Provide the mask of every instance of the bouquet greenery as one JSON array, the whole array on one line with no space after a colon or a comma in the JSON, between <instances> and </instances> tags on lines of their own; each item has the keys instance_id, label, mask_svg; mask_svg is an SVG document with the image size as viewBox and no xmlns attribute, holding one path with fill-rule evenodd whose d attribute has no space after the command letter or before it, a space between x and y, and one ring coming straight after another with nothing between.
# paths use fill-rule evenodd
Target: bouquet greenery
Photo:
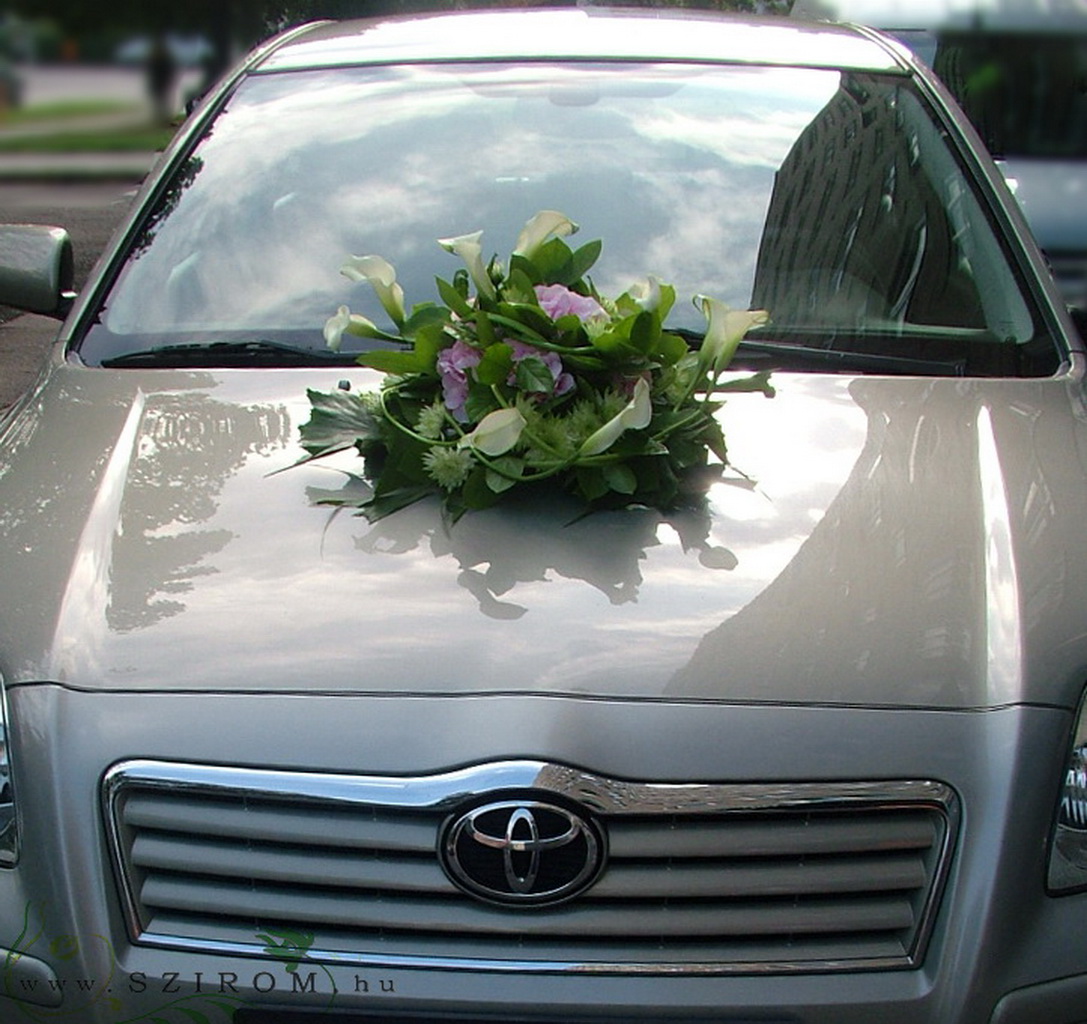
<instances>
[{"instance_id":1,"label":"bouquet greenery","mask_svg":"<svg viewBox=\"0 0 1087 1024\"><path fill-rule=\"evenodd\" d=\"M313 413L301 430L306 461L353 447L365 458L373 495L355 503L372 522L432 493L440 493L451 516L490 506L512 491L545 484L574 493L592 509L638 504L669 510L699 500L727 463L725 441L715 415L721 392L757 390L772 395L766 372L740 380L721 380L746 330L769 319L764 311L736 311L703 295L693 299L707 317L708 327L698 349L662 326L676 298L673 287L650 277L613 300L600 295L586 275L602 251L598 240L573 250L563 239L578 229L565 215L543 210L527 221L507 265L483 258L480 232L438 242L465 262L450 281L436 281L441 302L417 304L408 314L394 268L380 256L351 257L341 270L349 279L369 282L397 331L391 334L343 305L323 329L328 346L338 351L345 333L400 344L361 353L357 362L388 374L380 393L309 392Z\"/></svg>"}]
</instances>

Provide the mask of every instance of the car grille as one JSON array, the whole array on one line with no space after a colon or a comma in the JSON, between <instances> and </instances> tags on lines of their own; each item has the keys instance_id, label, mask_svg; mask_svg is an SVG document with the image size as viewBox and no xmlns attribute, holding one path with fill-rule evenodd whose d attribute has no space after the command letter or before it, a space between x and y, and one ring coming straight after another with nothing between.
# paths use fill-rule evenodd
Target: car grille
<instances>
[{"instance_id":1,"label":"car grille","mask_svg":"<svg viewBox=\"0 0 1087 1024\"><path fill-rule=\"evenodd\" d=\"M935 782L763 785L683 785L620 782L557 765L523 761L495 763L438 775L404 778L265 771L141 761L116 766L105 779L104 802L115 867L133 941L159 947L261 953L263 932L290 928L314 935L309 955L332 962L533 971L712 973L904 968L920 962L953 845L958 806L950 789ZM481 795L516 799L543 798L567 802L595 821L607 839L607 865L589 890L560 906L499 907L468 895L449 880L437 856L443 823Z\"/></svg>"}]
</instances>

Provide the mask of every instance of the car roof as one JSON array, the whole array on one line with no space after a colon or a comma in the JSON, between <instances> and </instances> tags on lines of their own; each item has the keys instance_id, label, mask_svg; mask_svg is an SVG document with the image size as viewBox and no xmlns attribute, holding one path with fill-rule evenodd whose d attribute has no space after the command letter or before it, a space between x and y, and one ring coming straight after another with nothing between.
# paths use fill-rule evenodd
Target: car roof
<instances>
[{"instance_id":1,"label":"car roof","mask_svg":"<svg viewBox=\"0 0 1087 1024\"><path fill-rule=\"evenodd\" d=\"M455 61L536 59L633 60L763 64L879 71L901 70L905 65L897 49L853 28L791 21L782 17L746 18L704 11L581 7L573 8L450 12L381 19L316 24L282 39L252 69L263 72L360 65Z\"/></svg>"}]
</instances>

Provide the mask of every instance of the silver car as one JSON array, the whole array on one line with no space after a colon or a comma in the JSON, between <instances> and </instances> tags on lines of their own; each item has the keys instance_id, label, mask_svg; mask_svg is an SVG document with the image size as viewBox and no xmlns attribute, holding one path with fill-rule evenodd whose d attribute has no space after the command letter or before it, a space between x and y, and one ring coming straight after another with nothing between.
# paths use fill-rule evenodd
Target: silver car
<instances>
[{"instance_id":1,"label":"silver car","mask_svg":"<svg viewBox=\"0 0 1087 1024\"><path fill-rule=\"evenodd\" d=\"M53 355L36 384L0 421L0 660L10 781L0 872L0 1020L87 1022L655 1022L838 1024L1073 1024L1087 1020L1087 555L1087 412L1084 351L1013 198L944 88L902 48L871 31L696 13L577 8L310 25L265 45L192 114L79 297L70 295L70 247L62 230L0 228L0 301L63 318ZM507 450L486 449L477 426L449 450L493 455L492 503L450 515L441 492L368 516L389 466L343 449L304 462L322 401L374 411L404 362L397 288L432 320L436 290L451 309L426 336L450 353L492 286L525 271L525 219L558 210L604 247L580 296L638 325L625 339L537 309L530 293L499 315L641 353L660 343L674 372L707 352L706 295L751 317L711 358L722 385L755 377L762 393L730 393L713 415L726 445L691 454L707 486L654 502L622 459L677 456L645 434L644 384L615 400L605 439L577 449L607 486L591 501L545 482L504 493ZM666 306L662 281L675 288L666 330L645 333ZM488 387L505 394L507 362Z\"/></svg>"}]
</instances>

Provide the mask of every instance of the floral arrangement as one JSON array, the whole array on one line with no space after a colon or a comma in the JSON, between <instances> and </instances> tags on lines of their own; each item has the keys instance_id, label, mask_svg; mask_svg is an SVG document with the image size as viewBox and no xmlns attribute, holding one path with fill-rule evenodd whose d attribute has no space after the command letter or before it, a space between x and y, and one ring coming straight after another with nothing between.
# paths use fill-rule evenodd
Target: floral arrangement
<instances>
[{"instance_id":1,"label":"floral arrangement","mask_svg":"<svg viewBox=\"0 0 1087 1024\"><path fill-rule=\"evenodd\" d=\"M328 347L338 351L345 334L401 343L361 354L357 362L388 374L379 393L309 392L313 413L301 432L306 461L353 447L365 458L373 495L355 503L372 522L435 492L453 516L492 505L513 491L544 484L572 492L593 509L638 504L669 510L698 500L726 466L726 445L715 415L721 392L758 390L773 395L765 372L742 380L721 380L746 330L769 319L765 311L735 311L705 295L693 298L707 318L707 330L697 349L662 325L675 301L675 289L650 276L613 301L599 294L586 275L602 251L599 240L573 250L564 240L578 228L560 212L542 210L525 224L507 264L484 260L480 232L438 242L465 262L451 280L437 282L441 303L421 303L408 312L394 268L380 256L351 257L341 269L345 277L371 285L396 330L393 334L342 305L323 330Z\"/></svg>"}]
</instances>

